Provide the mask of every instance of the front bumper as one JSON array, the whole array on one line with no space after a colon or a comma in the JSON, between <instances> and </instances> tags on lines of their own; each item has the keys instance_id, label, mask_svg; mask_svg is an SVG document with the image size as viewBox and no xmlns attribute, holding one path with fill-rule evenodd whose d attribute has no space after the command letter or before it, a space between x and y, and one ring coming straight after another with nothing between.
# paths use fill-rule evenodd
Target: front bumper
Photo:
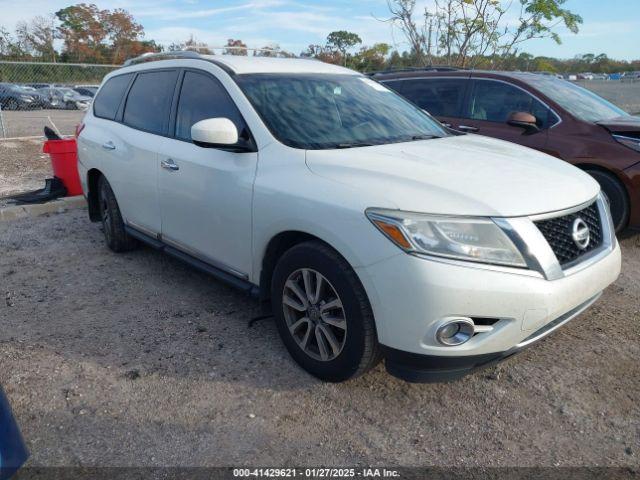
<instances>
[{"instance_id":1,"label":"front bumper","mask_svg":"<svg viewBox=\"0 0 640 480\"><path fill-rule=\"evenodd\" d=\"M376 321L379 340L385 352L389 371L407 380L421 381L457 378L477 368L500 360L514 354L534 339L542 338L541 332L549 333L587 308L619 275L621 263L620 249L614 238L612 248L587 266L555 280L550 280L535 272L506 268L491 268L467 263L443 261L433 258L422 258L402 253L372 265L356 269L368 295ZM450 317L463 317L495 320L492 331L477 334L464 344L452 347L442 345L436 340L435 331Z\"/></svg>"},{"instance_id":2,"label":"front bumper","mask_svg":"<svg viewBox=\"0 0 640 480\"><path fill-rule=\"evenodd\" d=\"M419 383L430 383L451 381L459 379L475 371L489 367L512 356L545 337L587 309L600 298L601 294L597 295L541 328L512 348L507 351L480 355L471 355L456 357L446 357L415 354L383 346L386 370L392 375L405 381Z\"/></svg>"}]
</instances>

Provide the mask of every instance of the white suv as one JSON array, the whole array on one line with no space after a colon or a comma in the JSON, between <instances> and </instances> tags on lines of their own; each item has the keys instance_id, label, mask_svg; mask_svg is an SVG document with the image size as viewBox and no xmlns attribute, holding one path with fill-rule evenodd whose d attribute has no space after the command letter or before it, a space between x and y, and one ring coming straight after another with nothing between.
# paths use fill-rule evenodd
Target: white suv
<instances>
[{"instance_id":1,"label":"white suv","mask_svg":"<svg viewBox=\"0 0 640 480\"><path fill-rule=\"evenodd\" d=\"M132 249L141 241L177 257L270 303L281 338L292 356L305 370L326 381L341 381L360 375L384 358L388 372L411 382L453 379L504 358L543 337L587 308L620 273L620 251L611 227L609 211L596 182L580 170L544 154L498 140L453 132L385 87L357 72L313 60L201 55L187 52L139 58L106 77L79 133L79 169L92 220L102 222L108 246L117 253Z\"/></svg>"}]
</instances>

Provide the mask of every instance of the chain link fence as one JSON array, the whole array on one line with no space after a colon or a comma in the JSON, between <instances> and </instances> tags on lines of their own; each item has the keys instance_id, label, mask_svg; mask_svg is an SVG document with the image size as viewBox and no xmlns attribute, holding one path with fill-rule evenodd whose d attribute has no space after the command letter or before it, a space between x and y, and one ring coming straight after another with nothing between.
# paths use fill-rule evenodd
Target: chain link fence
<instances>
[{"instance_id":1,"label":"chain link fence","mask_svg":"<svg viewBox=\"0 0 640 480\"><path fill-rule=\"evenodd\" d=\"M35 137L42 137L44 126L48 126L63 135L71 135L82 117L104 76L120 66L73 63L57 63L0 61L0 139ZM631 114L640 114L640 80L579 80L578 84L613 102ZM260 49L245 49L247 54L255 56L291 56L285 52ZM236 47L207 47L206 53L212 53L216 50L226 53Z\"/></svg>"},{"instance_id":2,"label":"chain link fence","mask_svg":"<svg viewBox=\"0 0 640 480\"><path fill-rule=\"evenodd\" d=\"M48 126L63 135L73 134L75 127L80 121L104 76L120 66L116 65L104 65L65 63L45 63L0 61L0 139L38 137L43 135L44 126Z\"/></svg>"}]
</instances>

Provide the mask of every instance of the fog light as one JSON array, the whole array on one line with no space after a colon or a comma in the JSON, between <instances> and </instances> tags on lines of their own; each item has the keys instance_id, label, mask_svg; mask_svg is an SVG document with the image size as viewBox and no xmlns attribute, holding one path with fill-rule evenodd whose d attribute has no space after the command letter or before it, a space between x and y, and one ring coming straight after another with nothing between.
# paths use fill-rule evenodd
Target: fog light
<instances>
[{"instance_id":1,"label":"fog light","mask_svg":"<svg viewBox=\"0 0 640 480\"><path fill-rule=\"evenodd\" d=\"M468 318L457 318L451 320L439 327L436 333L436 339L442 344L448 346L456 346L466 343L474 334L474 324L472 320Z\"/></svg>"}]
</instances>

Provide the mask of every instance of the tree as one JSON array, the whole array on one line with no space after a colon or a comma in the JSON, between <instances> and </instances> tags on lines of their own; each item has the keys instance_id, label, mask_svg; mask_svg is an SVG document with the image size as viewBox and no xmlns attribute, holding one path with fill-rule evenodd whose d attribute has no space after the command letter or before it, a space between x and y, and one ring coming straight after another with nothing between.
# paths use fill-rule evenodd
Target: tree
<instances>
[{"instance_id":1,"label":"tree","mask_svg":"<svg viewBox=\"0 0 640 480\"><path fill-rule=\"evenodd\" d=\"M106 57L106 48L105 41L109 33L104 22L107 11L98 9L97 5L81 3L77 5L69 6L54 13L60 22L58 30L64 42L64 53L66 58L78 61L104 62Z\"/></svg>"},{"instance_id":2,"label":"tree","mask_svg":"<svg viewBox=\"0 0 640 480\"><path fill-rule=\"evenodd\" d=\"M55 15L61 23L57 30L64 43L63 59L87 62L107 62L119 64L128 58L148 52L156 52L162 49L153 41L144 41L144 28L124 9L102 10L95 5L81 3L57 11Z\"/></svg>"},{"instance_id":3,"label":"tree","mask_svg":"<svg viewBox=\"0 0 640 480\"><path fill-rule=\"evenodd\" d=\"M428 7L420 14L415 14L416 0L387 0L391 17L385 20L399 27L404 34L411 48L420 64L432 63L434 57L444 58L446 63L459 66L474 66L484 58L491 57L493 67L499 66L511 56L518 53L523 43L536 38L551 38L557 43L561 43L561 39L555 30L561 24L576 34L582 21L581 17L562 7L567 0L520 0L516 2L504 0L434 0L433 7ZM516 3L520 5L515 22L508 14Z\"/></svg>"},{"instance_id":4,"label":"tree","mask_svg":"<svg viewBox=\"0 0 640 480\"><path fill-rule=\"evenodd\" d=\"M4 27L0 27L0 54L3 58L18 59L22 57L27 54L21 49L19 44L12 36Z\"/></svg>"},{"instance_id":5,"label":"tree","mask_svg":"<svg viewBox=\"0 0 640 480\"><path fill-rule=\"evenodd\" d=\"M104 27L107 33L107 37L111 44L111 63L118 64L122 63L128 58L137 56L148 51L157 51L155 50L146 50L153 45L143 43L141 39L144 31L143 26L135 21L131 14L122 9L116 9L112 11L104 11L103 16Z\"/></svg>"},{"instance_id":6,"label":"tree","mask_svg":"<svg viewBox=\"0 0 640 480\"><path fill-rule=\"evenodd\" d=\"M231 55L248 56L247 45L240 40L228 39L226 46L223 53L226 54Z\"/></svg>"},{"instance_id":7,"label":"tree","mask_svg":"<svg viewBox=\"0 0 640 480\"><path fill-rule=\"evenodd\" d=\"M354 55L352 61L352 67L360 71L367 72L382 70L385 68L386 58L391 50L391 46L385 43L378 43L370 47L362 47L359 52Z\"/></svg>"},{"instance_id":8,"label":"tree","mask_svg":"<svg viewBox=\"0 0 640 480\"><path fill-rule=\"evenodd\" d=\"M327 37L327 42L326 47L330 50L339 52L342 58L344 66L346 65L347 59L347 51L357 45L362 43L361 39L357 34L342 30L340 31L332 31Z\"/></svg>"},{"instance_id":9,"label":"tree","mask_svg":"<svg viewBox=\"0 0 640 480\"><path fill-rule=\"evenodd\" d=\"M56 61L56 53L54 45L54 41L58 36L55 24L55 17L51 15L49 16L36 16L30 22L22 21L18 22L16 29L16 36L18 41L29 54L39 57L43 60L54 62Z\"/></svg>"}]
</instances>

